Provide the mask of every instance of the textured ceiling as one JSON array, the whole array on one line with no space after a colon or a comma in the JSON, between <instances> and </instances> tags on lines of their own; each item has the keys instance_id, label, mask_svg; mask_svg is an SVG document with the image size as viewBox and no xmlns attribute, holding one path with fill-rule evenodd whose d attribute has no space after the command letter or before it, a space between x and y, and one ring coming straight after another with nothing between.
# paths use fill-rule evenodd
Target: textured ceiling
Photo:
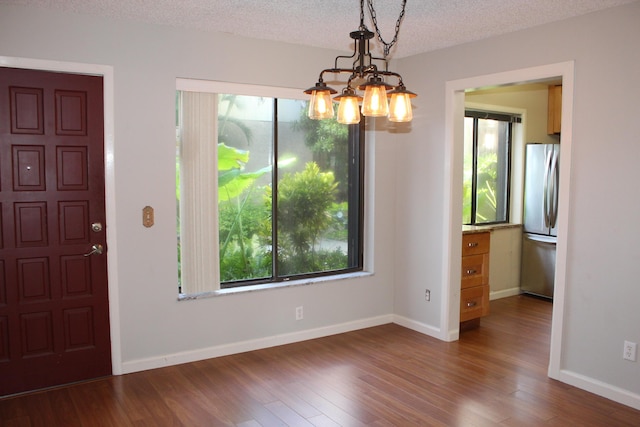
<instances>
[{"instance_id":1,"label":"textured ceiling","mask_svg":"<svg viewBox=\"0 0 640 427\"><path fill-rule=\"evenodd\" d=\"M103 16L208 31L216 31L251 37L349 51L353 48L348 34L359 27L360 13L358 0L0 0L0 4L17 4L32 7L56 9L84 14ZM398 42L390 56L398 58L481 39L636 1L632 0L408 0ZM387 42L393 38L395 23L401 10L401 0L373 0L382 36ZM365 22L369 29L374 30L367 12ZM376 46L380 43L372 43L372 50L377 54L381 53Z\"/></svg>"}]
</instances>

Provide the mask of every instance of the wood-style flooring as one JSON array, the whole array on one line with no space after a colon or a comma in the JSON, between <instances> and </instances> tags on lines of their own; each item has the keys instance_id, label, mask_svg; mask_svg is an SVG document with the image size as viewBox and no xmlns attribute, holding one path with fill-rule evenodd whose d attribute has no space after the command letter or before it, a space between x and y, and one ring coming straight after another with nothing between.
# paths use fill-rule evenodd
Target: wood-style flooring
<instances>
[{"instance_id":1,"label":"wood-style flooring","mask_svg":"<svg viewBox=\"0 0 640 427\"><path fill-rule=\"evenodd\" d=\"M418 426L640 426L639 411L547 378L550 334L551 303L530 297L516 296L491 302L491 315L482 319L480 328L464 332L458 342L446 343L393 324L257 351L122 376L111 377L0 400L0 425L7 426Z\"/></svg>"}]
</instances>

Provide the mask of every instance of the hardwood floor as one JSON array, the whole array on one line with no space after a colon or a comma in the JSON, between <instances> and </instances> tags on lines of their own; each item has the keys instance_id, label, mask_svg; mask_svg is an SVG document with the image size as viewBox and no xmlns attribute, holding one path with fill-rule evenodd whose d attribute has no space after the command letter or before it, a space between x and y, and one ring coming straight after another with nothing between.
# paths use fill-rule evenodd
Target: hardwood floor
<instances>
[{"instance_id":1,"label":"hardwood floor","mask_svg":"<svg viewBox=\"0 0 640 427\"><path fill-rule=\"evenodd\" d=\"M97 380L0 400L0 426L13 426L363 426L640 426L640 412L546 377L550 333L551 303L530 297L518 296L492 301L492 315L482 319L480 328L462 333L459 342L445 343L392 324L304 342L177 366Z\"/></svg>"}]
</instances>

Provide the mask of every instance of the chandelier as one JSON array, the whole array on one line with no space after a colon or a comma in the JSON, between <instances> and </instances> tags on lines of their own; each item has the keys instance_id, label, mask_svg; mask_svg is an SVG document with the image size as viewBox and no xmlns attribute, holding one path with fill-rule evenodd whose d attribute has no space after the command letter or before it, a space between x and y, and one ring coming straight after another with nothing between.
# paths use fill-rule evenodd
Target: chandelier
<instances>
[{"instance_id":1,"label":"chandelier","mask_svg":"<svg viewBox=\"0 0 640 427\"><path fill-rule=\"evenodd\" d=\"M397 41L401 22L405 13L406 0L402 0L402 10L396 23L394 39L389 43L384 41L379 30L372 0L367 0L372 21L379 41L384 45L384 58L373 57L370 52L369 41L376 35L364 25L364 0L360 0L360 27L349 35L355 41L352 56L336 56L333 68L322 69L317 84L303 92L311 96L308 112L308 117L312 119L324 119L333 118L334 112L331 95L336 94L336 90L326 85L323 78L324 74L350 74L346 86L334 100L339 103L337 117L337 122L345 124L360 123L360 102L362 102L362 115L369 117L386 117L393 122L408 122L412 120L411 98L417 97L415 93L408 91L405 87L400 74L388 70L388 57L390 49ZM351 68L338 68L338 61L353 59ZM385 78L392 78L396 85L386 83ZM363 96L358 95L356 89L364 92Z\"/></svg>"}]
</instances>

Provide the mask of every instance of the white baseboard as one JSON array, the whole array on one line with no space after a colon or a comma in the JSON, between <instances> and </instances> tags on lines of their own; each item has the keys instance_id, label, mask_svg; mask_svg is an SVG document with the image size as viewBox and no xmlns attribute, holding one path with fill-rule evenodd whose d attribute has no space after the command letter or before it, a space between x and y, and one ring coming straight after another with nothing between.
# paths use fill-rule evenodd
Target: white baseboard
<instances>
[{"instance_id":1,"label":"white baseboard","mask_svg":"<svg viewBox=\"0 0 640 427\"><path fill-rule=\"evenodd\" d=\"M393 322L399 325L407 328L421 333L444 341L451 341L449 335L445 333L443 334L442 330L433 326L426 324L407 318L403 316L393 315Z\"/></svg>"},{"instance_id":2,"label":"white baseboard","mask_svg":"<svg viewBox=\"0 0 640 427\"><path fill-rule=\"evenodd\" d=\"M130 373L202 360L282 345L333 335L385 324L393 323L394 315L385 315L366 319L319 328L251 340L194 350L122 362L122 374Z\"/></svg>"},{"instance_id":3,"label":"white baseboard","mask_svg":"<svg viewBox=\"0 0 640 427\"><path fill-rule=\"evenodd\" d=\"M521 290L518 286L513 288L506 289L504 290L494 291L490 291L490 300L494 300L513 296L521 294Z\"/></svg>"},{"instance_id":4,"label":"white baseboard","mask_svg":"<svg viewBox=\"0 0 640 427\"><path fill-rule=\"evenodd\" d=\"M571 371L561 370L558 376L557 380L606 398L638 410L640 410L640 395L611 385L595 379Z\"/></svg>"}]
</instances>

